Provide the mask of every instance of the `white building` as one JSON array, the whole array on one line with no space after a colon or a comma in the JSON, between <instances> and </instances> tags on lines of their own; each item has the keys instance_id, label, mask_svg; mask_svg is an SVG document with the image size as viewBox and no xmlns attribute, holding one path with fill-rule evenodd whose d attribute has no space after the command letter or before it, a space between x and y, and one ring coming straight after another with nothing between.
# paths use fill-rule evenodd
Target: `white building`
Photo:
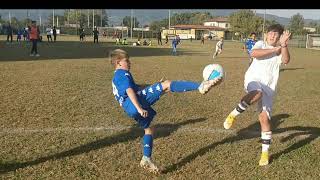
<instances>
[{"instance_id":1,"label":"white building","mask_svg":"<svg viewBox=\"0 0 320 180\"><path fill-rule=\"evenodd\" d=\"M226 29L230 28L230 24L227 17L218 17L216 18L210 19L204 22L204 26L213 26L222 28L226 28Z\"/></svg>"}]
</instances>

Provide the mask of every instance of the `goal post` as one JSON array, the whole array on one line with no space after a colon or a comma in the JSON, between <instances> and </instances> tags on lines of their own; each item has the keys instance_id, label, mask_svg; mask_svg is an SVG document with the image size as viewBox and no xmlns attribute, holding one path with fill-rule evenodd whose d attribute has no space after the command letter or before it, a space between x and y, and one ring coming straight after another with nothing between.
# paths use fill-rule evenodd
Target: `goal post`
<instances>
[{"instance_id":1,"label":"goal post","mask_svg":"<svg viewBox=\"0 0 320 180\"><path fill-rule=\"evenodd\" d=\"M309 49L319 49L320 51L320 34L307 34L306 43L306 48Z\"/></svg>"}]
</instances>

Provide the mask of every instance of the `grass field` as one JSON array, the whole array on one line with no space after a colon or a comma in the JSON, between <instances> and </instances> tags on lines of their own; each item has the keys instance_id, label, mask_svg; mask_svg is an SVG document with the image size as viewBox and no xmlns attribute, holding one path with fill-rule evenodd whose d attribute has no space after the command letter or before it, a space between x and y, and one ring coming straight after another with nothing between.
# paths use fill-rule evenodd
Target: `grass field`
<instances>
[{"instance_id":1,"label":"grass field","mask_svg":"<svg viewBox=\"0 0 320 180\"><path fill-rule=\"evenodd\" d=\"M273 139L270 151L272 156L270 165L263 167L257 166L261 150L260 137L260 127L254 105L240 116L231 130L223 130L223 121L244 94L243 87L244 74L248 65L247 55L241 50L241 43L225 41L223 53L214 61L223 66L227 74L225 81L205 95L195 92L165 94L155 106L158 114L153 123L157 130L155 136L153 158L164 170L161 175L154 175L145 171L138 166L142 154L141 139L143 131L136 126L133 120L128 118L113 97L111 83L114 70L107 58L108 51L116 48L113 42L105 41L99 44L89 42L79 43L77 37L64 37L54 44L41 43L39 49L40 57L29 57L30 45L6 44L2 35L0 45L0 136L0 179L320 179L320 102L320 51L297 48L291 48L291 63L281 69L272 115ZM186 80L201 81L203 67L212 62L211 55L216 41L207 41L201 46L199 41L183 41L178 48L178 56L170 56L171 49L169 45L146 47L123 47L131 56L133 76L138 84L151 84L164 77L171 80Z\"/></svg>"}]
</instances>

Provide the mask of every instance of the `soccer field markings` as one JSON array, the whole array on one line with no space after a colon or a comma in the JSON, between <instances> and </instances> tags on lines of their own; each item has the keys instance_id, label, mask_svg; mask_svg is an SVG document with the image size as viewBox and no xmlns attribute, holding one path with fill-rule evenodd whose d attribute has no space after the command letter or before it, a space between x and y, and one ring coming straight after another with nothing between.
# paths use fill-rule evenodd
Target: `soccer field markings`
<instances>
[{"instance_id":1,"label":"soccer field markings","mask_svg":"<svg viewBox=\"0 0 320 180\"><path fill-rule=\"evenodd\" d=\"M109 127L79 127L51 128L0 128L0 133L1 135L12 134L21 134L44 133L53 133L62 132L66 133L81 132L90 132L109 131L117 132L125 130L130 130L128 129L139 131L141 130L141 128L128 126L111 126ZM176 132L193 133L191 134L198 133L219 134L236 135L240 133L241 134L260 136L261 132L260 131L244 130L226 130L222 128L221 129L215 128L204 128L200 127L196 128L186 127L181 127L174 132ZM293 133L292 131L288 132L284 132L278 133L275 131L273 135L273 137L277 137L278 136L280 137L287 136ZM176 128L161 127L157 127L155 131L163 132L170 131L176 129Z\"/></svg>"}]
</instances>

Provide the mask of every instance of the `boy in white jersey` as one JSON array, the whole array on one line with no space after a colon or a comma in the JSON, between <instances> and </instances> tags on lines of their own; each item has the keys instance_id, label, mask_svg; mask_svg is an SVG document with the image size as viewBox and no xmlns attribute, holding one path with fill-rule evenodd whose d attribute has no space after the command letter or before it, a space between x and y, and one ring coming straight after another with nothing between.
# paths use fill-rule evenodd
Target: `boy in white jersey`
<instances>
[{"instance_id":1,"label":"boy in white jersey","mask_svg":"<svg viewBox=\"0 0 320 180\"><path fill-rule=\"evenodd\" d=\"M266 41L258 41L252 49L251 56L253 60L245 75L244 86L246 94L234 110L229 114L224 123L224 128L229 129L235 121L235 117L246 110L248 106L258 101L258 108L260 112L259 117L261 128L262 150L261 157L259 163L260 167L269 164L269 158L268 151L271 141L271 135L272 135L270 123L271 115L272 103L279 75L279 68L281 63L286 64L290 62L290 55L288 49L288 42L291 34L288 30L284 31L284 28L279 24L268 26Z\"/></svg>"},{"instance_id":2,"label":"boy in white jersey","mask_svg":"<svg viewBox=\"0 0 320 180\"><path fill-rule=\"evenodd\" d=\"M216 50L213 56L213 58L214 60L217 55L222 53L223 43L224 43L223 39L225 38L221 37L219 41L217 42L216 46Z\"/></svg>"}]
</instances>

